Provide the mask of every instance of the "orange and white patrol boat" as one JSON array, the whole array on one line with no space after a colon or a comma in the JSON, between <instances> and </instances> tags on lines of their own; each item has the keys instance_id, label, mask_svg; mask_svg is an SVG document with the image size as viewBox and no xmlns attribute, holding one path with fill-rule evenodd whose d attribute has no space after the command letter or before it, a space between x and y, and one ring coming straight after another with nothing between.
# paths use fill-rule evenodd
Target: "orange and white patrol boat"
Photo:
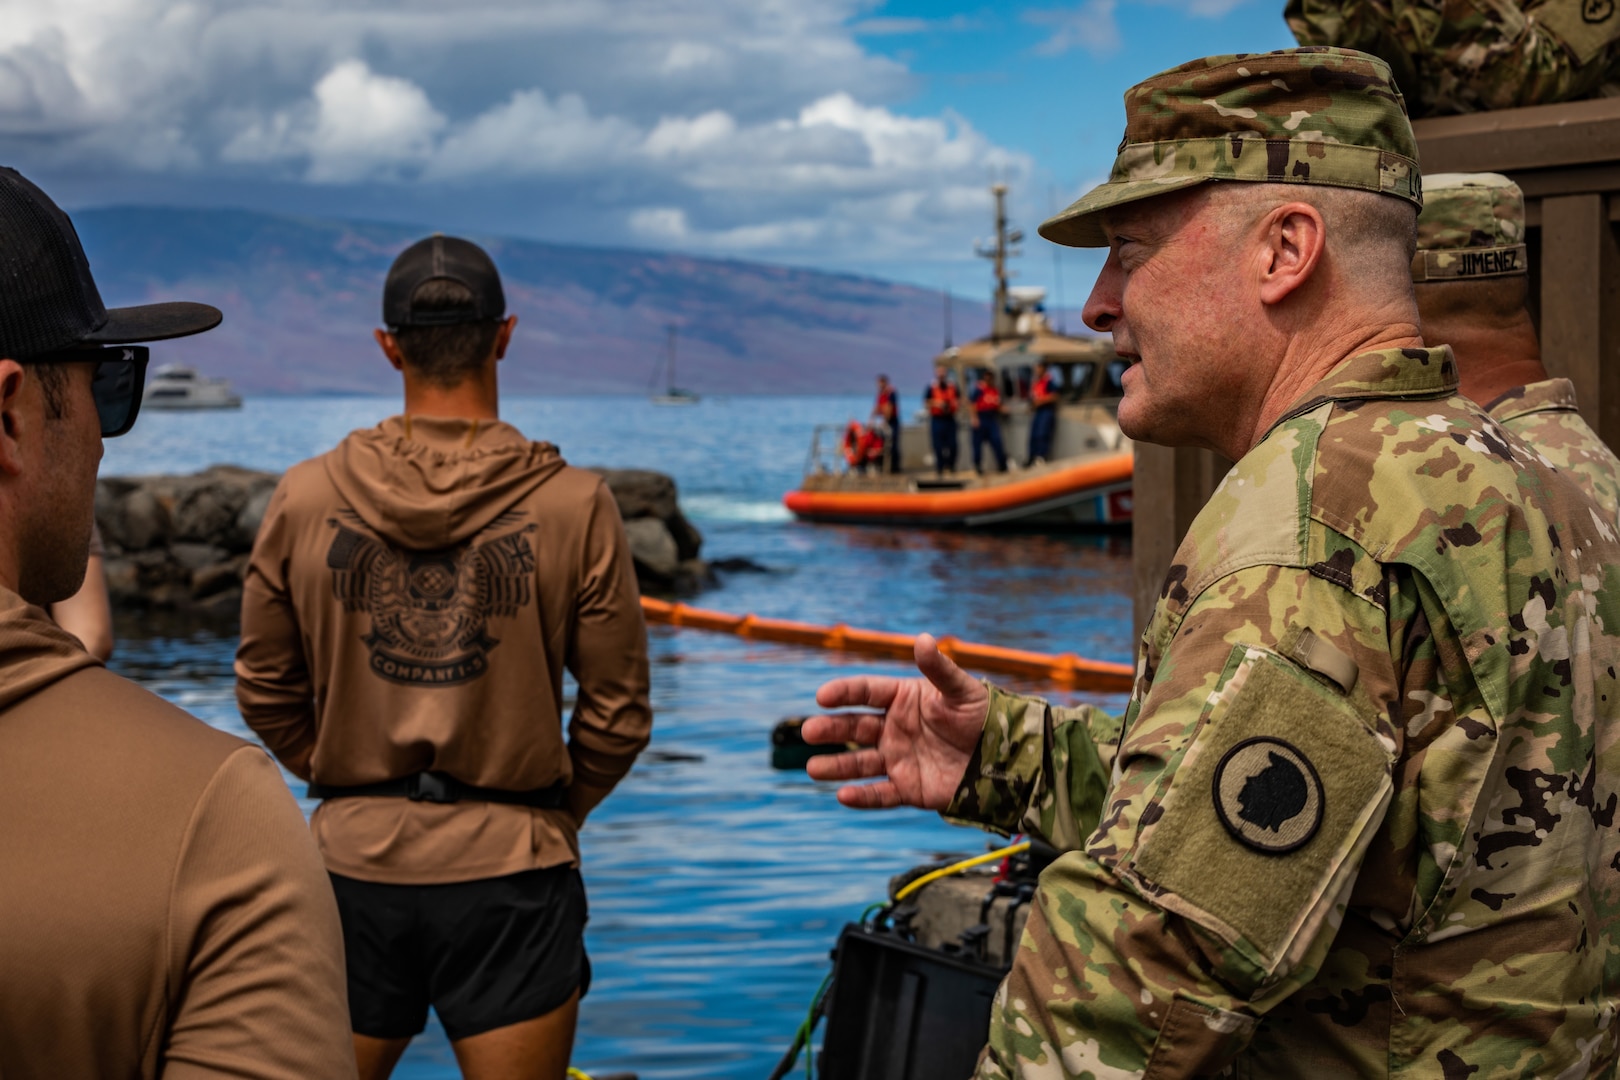
<instances>
[{"instance_id":1,"label":"orange and white patrol boat","mask_svg":"<svg viewBox=\"0 0 1620 1080\"><path fill-rule=\"evenodd\" d=\"M959 390L957 408L958 470L939 473L931 448L929 417L925 414L901 430L900 473L878 472L870 452L848 453L851 435L842 424L815 428L803 483L784 497L785 506L800 519L813 522L946 527L1104 527L1128 524L1131 518L1133 462L1132 443L1117 427L1117 405L1123 393L1119 379L1128 365L1106 340L1065 335L1050 327L1043 307L1045 289L1008 286L1005 259L1022 234L1006 229L1004 184L994 186L998 233L995 247L979 252L994 261L996 285L992 334L962 346L946 348L932 363L946 367ZM999 425L1009 464L1007 472L974 473L971 452L973 407L966 392L984 370L992 373L1003 402ZM1050 454L1025 465L1035 410L1031 398L1039 362L1044 360L1058 401Z\"/></svg>"}]
</instances>

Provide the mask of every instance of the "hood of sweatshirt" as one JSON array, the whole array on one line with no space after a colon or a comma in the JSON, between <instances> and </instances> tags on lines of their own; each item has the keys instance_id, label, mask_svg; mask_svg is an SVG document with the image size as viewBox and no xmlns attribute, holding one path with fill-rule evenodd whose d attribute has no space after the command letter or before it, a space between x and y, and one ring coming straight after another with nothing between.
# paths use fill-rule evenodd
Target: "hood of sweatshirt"
<instances>
[{"instance_id":1,"label":"hood of sweatshirt","mask_svg":"<svg viewBox=\"0 0 1620 1080\"><path fill-rule=\"evenodd\" d=\"M472 420L400 415L371 428L353 432L323 458L327 474L341 496L373 531L403 548L424 551L444 549L468 541L566 466L555 445L530 441L513 426L497 420Z\"/></svg>"},{"instance_id":2,"label":"hood of sweatshirt","mask_svg":"<svg viewBox=\"0 0 1620 1080\"><path fill-rule=\"evenodd\" d=\"M86 667L99 666L99 662L85 652L78 640L56 625L42 609L29 604L9 590L0 587L0 710Z\"/></svg>"}]
</instances>

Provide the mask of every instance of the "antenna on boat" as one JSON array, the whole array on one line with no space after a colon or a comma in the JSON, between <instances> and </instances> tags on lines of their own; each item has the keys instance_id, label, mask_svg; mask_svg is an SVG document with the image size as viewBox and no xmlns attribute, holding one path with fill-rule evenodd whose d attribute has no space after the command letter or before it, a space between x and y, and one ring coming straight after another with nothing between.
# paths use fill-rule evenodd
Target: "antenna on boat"
<instances>
[{"instance_id":1,"label":"antenna on boat","mask_svg":"<svg viewBox=\"0 0 1620 1080\"><path fill-rule=\"evenodd\" d=\"M953 346L952 293L948 282L942 292L943 306L943 319L944 339L943 348L948 350Z\"/></svg>"},{"instance_id":2,"label":"antenna on boat","mask_svg":"<svg viewBox=\"0 0 1620 1080\"><path fill-rule=\"evenodd\" d=\"M1021 230L1008 230L1005 200L1008 189L1006 183L996 182L991 188L996 204L995 222L997 227L994 246L976 245L976 254L992 261L996 286L993 302L991 338L998 339L1016 334L1015 319L1009 304L1009 274L1006 259L1022 254L1015 246L1025 238Z\"/></svg>"}]
</instances>

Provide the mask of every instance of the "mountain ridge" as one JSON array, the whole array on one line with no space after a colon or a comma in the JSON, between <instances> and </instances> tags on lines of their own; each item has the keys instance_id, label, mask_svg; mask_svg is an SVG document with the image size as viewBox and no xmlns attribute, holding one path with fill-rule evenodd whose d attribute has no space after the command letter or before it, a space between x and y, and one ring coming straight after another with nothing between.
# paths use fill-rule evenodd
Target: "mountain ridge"
<instances>
[{"instance_id":1,"label":"mountain ridge","mask_svg":"<svg viewBox=\"0 0 1620 1080\"><path fill-rule=\"evenodd\" d=\"M667 326L677 325L679 383L702 393L865 392L878 372L889 373L903 387L923 383L940 344L942 298L938 292L858 275L679 253L592 247L474 234L500 266L510 312L519 315L518 328L501 376L509 393L647 393L663 361ZM410 225L212 208L116 206L78 210L73 217L108 306L174 298L212 303L226 313L222 328L197 338L154 345L154 363L182 362L231 379L246 393L393 393L397 379L372 341L386 269L400 249L430 231ZM987 306L955 300L952 321L973 336L987 324Z\"/></svg>"}]
</instances>

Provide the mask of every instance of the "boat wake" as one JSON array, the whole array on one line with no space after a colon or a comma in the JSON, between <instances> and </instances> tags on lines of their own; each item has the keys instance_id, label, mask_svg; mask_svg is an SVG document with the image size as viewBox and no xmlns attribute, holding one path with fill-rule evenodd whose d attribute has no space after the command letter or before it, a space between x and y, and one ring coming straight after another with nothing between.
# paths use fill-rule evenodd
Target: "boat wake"
<instances>
[{"instance_id":1,"label":"boat wake","mask_svg":"<svg viewBox=\"0 0 1620 1080\"><path fill-rule=\"evenodd\" d=\"M722 494L682 495L680 502L685 515L697 521L763 523L791 522L793 516L780 502L750 499Z\"/></svg>"}]
</instances>

